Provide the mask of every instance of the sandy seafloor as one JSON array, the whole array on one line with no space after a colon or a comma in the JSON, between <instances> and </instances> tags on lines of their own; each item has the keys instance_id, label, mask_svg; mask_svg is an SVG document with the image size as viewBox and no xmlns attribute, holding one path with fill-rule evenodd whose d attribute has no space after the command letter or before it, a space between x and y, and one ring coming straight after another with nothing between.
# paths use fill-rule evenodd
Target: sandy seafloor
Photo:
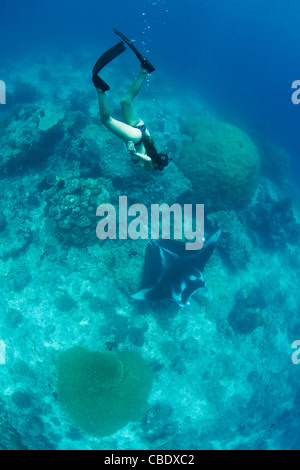
<instances>
[{"instance_id":1,"label":"sandy seafloor","mask_svg":"<svg viewBox=\"0 0 300 470\"><path fill-rule=\"evenodd\" d=\"M80 52L71 60L64 55L26 57L12 70L7 63L7 106L1 109L1 155L0 288L0 338L6 345L6 363L0 365L0 448L6 449L275 449L299 447L298 433L300 416L298 394L300 367L291 363L292 342L299 338L299 283L300 253L298 245L299 202L296 190L287 174L278 182L269 174L262 174L254 199L256 209L267 194L270 205L262 217L278 217L269 234L263 234L247 223L251 209L210 214L211 232L219 222L224 228L223 244L214 253L205 270L206 291L192 298L190 307L180 308L171 303L139 303L128 296L137 289L140 281L146 241L99 241L95 235L97 203L106 202L117 204L119 195L127 195L130 202L170 204L189 193L192 184L177 167L176 161L188 138L180 132L180 122L190 116L213 116L224 121L231 120L225 115L219 116L197 92L182 88L175 80L158 72L152 75L137 101L138 109L161 147L173 150L173 161L163 173L146 174L132 164L123 144L100 125L96 96L88 72L93 58ZM75 345L98 351L132 349L139 352L154 370L154 380L149 399L149 411L142 421L130 423L113 435L98 438L85 433L64 413L57 400L56 383L56 362L58 353ZM105 73L112 90L109 94L114 117L120 117L119 100L137 71L120 59ZM238 296L247 298L245 325L236 326L230 319ZM70 212L76 208L80 222L76 227L67 227ZM291 200L278 213L278 201ZM239 126L251 135L244 122Z\"/></svg>"}]
</instances>

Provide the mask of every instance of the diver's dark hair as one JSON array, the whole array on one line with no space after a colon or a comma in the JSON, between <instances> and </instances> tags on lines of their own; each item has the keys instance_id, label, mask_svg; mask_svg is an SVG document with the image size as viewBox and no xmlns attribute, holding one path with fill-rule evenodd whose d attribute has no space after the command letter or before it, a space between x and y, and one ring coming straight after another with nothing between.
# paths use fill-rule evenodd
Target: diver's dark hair
<instances>
[{"instance_id":1,"label":"diver's dark hair","mask_svg":"<svg viewBox=\"0 0 300 470\"><path fill-rule=\"evenodd\" d=\"M160 170L162 171L169 163L172 159L169 158L167 154L161 153L158 152L154 144L154 143L153 139L149 136L145 135L144 141L144 145L146 150L147 155L151 158L154 168L155 169Z\"/></svg>"}]
</instances>

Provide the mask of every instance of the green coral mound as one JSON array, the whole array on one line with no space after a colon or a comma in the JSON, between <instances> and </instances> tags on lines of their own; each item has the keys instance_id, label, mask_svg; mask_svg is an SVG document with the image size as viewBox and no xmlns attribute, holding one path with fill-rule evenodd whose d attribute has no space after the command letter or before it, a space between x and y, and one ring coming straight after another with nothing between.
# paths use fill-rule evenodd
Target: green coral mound
<instances>
[{"instance_id":1,"label":"green coral mound","mask_svg":"<svg viewBox=\"0 0 300 470\"><path fill-rule=\"evenodd\" d=\"M214 211L228 209L241 209L249 203L257 187L260 167L260 159L254 143L242 130L228 123L205 117L206 118L195 118L184 123L181 128L182 132L192 137L192 142L186 145L183 150L178 164L186 175L192 182L194 199L199 203L204 203L207 209Z\"/></svg>"},{"instance_id":2,"label":"green coral mound","mask_svg":"<svg viewBox=\"0 0 300 470\"><path fill-rule=\"evenodd\" d=\"M79 346L75 346L60 353L58 357L57 370L57 384L58 400L71 419L86 432L95 436L100 437L111 435L132 421L137 421L143 417L148 408L147 399L151 389L153 380L153 372L144 359L137 353L133 351L123 351L117 354L113 352L101 352L91 351Z\"/></svg>"}]
</instances>

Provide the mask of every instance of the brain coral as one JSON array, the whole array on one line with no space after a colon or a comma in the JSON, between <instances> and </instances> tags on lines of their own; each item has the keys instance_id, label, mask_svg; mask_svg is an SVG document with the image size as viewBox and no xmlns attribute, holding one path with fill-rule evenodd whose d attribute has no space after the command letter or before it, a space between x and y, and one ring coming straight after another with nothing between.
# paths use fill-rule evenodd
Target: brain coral
<instances>
[{"instance_id":1,"label":"brain coral","mask_svg":"<svg viewBox=\"0 0 300 470\"><path fill-rule=\"evenodd\" d=\"M119 353L91 351L79 346L75 346L60 353L58 358L57 371L57 385L58 399L61 405L75 423L88 433L100 437L111 435L132 421L136 421L142 418L148 409L147 399L152 387L153 372L144 359L136 351L123 351Z\"/></svg>"},{"instance_id":2,"label":"brain coral","mask_svg":"<svg viewBox=\"0 0 300 470\"><path fill-rule=\"evenodd\" d=\"M61 240L78 245L95 243L97 239L95 229L97 221L96 218L96 210L98 205L104 202L109 202L110 198L109 194L110 188L109 182L102 178L92 179L94 178L81 178L70 175L64 178L64 187L59 184L54 184L46 193L47 204L46 211L49 218L56 221L57 228L56 233L57 237Z\"/></svg>"},{"instance_id":3,"label":"brain coral","mask_svg":"<svg viewBox=\"0 0 300 470\"><path fill-rule=\"evenodd\" d=\"M178 164L186 175L192 182L194 199L199 203L204 203L207 209L214 211L226 209L240 209L249 203L257 187L260 165L258 153L252 140L242 131L233 125L210 118L203 117L190 120L182 125L182 132L192 137L192 142L186 145L181 154Z\"/></svg>"}]
</instances>

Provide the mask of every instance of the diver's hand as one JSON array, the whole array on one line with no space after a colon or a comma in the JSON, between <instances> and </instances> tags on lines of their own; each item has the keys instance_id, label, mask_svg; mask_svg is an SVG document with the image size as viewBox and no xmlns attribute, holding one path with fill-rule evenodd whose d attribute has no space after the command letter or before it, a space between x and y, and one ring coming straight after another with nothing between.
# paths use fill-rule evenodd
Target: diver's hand
<instances>
[{"instance_id":1,"label":"diver's hand","mask_svg":"<svg viewBox=\"0 0 300 470\"><path fill-rule=\"evenodd\" d=\"M131 155L135 155L136 153L135 145L134 145L133 141L128 141L127 146L127 150L129 151Z\"/></svg>"}]
</instances>

